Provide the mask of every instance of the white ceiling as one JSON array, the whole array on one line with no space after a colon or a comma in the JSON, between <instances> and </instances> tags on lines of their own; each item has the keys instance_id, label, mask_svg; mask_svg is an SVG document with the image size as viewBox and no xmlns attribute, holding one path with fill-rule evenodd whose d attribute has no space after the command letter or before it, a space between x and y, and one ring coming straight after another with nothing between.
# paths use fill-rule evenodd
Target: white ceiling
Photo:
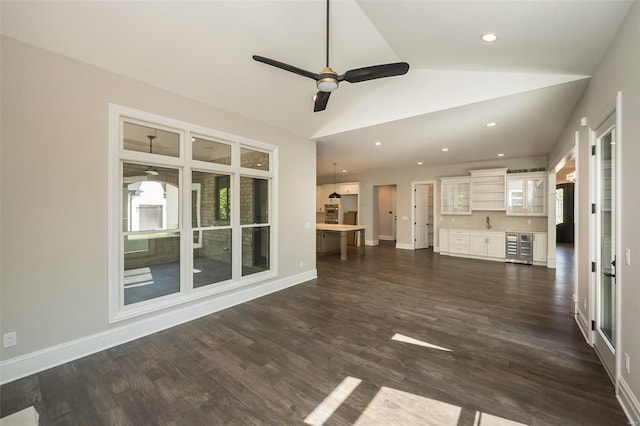
<instances>
[{"instance_id":1,"label":"white ceiling","mask_svg":"<svg viewBox=\"0 0 640 426\"><path fill-rule=\"evenodd\" d=\"M333 93L326 112L312 112L313 81L251 60L253 54L263 55L317 73L323 68L325 56L325 3L321 0L228 1L174 2L57 2L1 2L3 34L203 102L318 140L318 176L332 175L333 163L353 174L377 167L415 167L418 160L426 166L495 159L499 152L508 158L547 154L632 4L632 0L491 1L331 0L330 65L339 73L365 66L406 60L411 66L408 75L354 84L343 82L337 92ZM480 35L492 31L501 37L494 45L481 42ZM487 129L486 122L497 122L497 126Z\"/></svg>"}]
</instances>

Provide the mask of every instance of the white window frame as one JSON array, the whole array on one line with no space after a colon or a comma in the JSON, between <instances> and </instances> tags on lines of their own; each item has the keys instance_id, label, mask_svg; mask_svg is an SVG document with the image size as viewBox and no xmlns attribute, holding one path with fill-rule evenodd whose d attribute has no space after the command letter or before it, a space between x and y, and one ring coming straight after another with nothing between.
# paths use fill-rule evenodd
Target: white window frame
<instances>
[{"instance_id":1,"label":"white window frame","mask_svg":"<svg viewBox=\"0 0 640 426\"><path fill-rule=\"evenodd\" d=\"M115 104L109 104L108 234L109 323L125 320L199 299L227 292L278 277L277 207L278 169L278 147L266 143ZM167 230L167 232L180 232L180 292L124 306L122 222L121 221L122 207L121 186L123 161L175 168L179 170L180 212L180 224L178 230ZM231 209L231 222L229 226L211 227L211 229L232 229L232 279L193 289L193 228L191 222L191 201L192 193L191 170L215 173L229 174L232 180ZM268 222L260 226L269 226L270 232L269 270L241 277L242 248L239 203L239 184L240 176L263 178L270 180ZM124 150L122 146L123 134L123 121L171 131L180 134L179 157L174 157ZM226 165L192 160L191 136L200 137L231 145L231 165ZM240 167L240 147L269 153L269 171L258 170Z\"/></svg>"}]
</instances>

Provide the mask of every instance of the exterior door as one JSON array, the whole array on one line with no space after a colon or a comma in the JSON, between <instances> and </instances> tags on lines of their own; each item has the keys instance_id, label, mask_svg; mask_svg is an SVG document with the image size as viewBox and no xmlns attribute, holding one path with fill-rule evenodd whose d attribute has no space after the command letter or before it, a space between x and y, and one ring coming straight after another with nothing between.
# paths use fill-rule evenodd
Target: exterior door
<instances>
[{"instance_id":1,"label":"exterior door","mask_svg":"<svg viewBox=\"0 0 640 426\"><path fill-rule=\"evenodd\" d=\"M429 203L429 192L430 186L425 184L416 185L415 192L415 220L414 224L415 228L415 249L429 248L429 212L430 208Z\"/></svg>"},{"instance_id":2,"label":"exterior door","mask_svg":"<svg viewBox=\"0 0 640 426\"><path fill-rule=\"evenodd\" d=\"M596 251L597 255L596 268L596 330L594 342L595 347L610 377L615 378L616 322L617 303L616 296L616 209L617 205L616 194L616 142L615 113L598 128L596 135L596 192L597 196L596 205Z\"/></svg>"}]
</instances>

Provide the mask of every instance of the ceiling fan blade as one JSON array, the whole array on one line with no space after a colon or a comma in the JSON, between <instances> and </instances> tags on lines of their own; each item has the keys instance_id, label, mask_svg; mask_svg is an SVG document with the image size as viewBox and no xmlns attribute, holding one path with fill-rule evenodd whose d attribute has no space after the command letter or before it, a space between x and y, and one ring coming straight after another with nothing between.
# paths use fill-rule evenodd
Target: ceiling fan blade
<instances>
[{"instance_id":1,"label":"ceiling fan blade","mask_svg":"<svg viewBox=\"0 0 640 426\"><path fill-rule=\"evenodd\" d=\"M346 81L353 83L361 82L381 78L402 75L406 74L409 69L409 64L405 62L397 62L388 64L378 65L355 69L348 71L342 75L338 76L338 81Z\"/></svg>"},{"instance_id":2,"label":"ceiling fan blade","mask_svg":"<svg viewBox=\"0 0 640 426\"><path fill-rule=\"evenodd\" d=\"M306 70L272 59L256 55L253 55L252 58L256 61L264 63L296 74L316 80L319 80L319 75L315 73Z\"/></svg>"},{"instance_id":3,"label":"ceiling fan blade","mask_svg":"<svg viewBox=\"0 0 640 426\"><path fill-rule=\"evenodd\" d=\"M318 91L315 97L314 110L314 112L324 111L326 108L331 92L326 92Z\"/></svg>"}]
</instances>

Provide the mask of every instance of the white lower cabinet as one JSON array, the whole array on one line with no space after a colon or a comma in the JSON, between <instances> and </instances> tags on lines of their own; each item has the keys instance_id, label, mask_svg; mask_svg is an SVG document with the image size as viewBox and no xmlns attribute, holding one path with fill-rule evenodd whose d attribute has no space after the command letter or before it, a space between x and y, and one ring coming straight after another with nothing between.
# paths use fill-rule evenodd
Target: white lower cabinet
<instances>
[{"instance_id":1,"label":"white lower cabinet","mask_svg":"<svg viewBox=\"0 0 640 426\"><path fill-rule=\"evenodd\" d=\"M498 231L470 230L453 229L440 229L440 254L447 255L501 261L505 261L505 233ZM443 241L447 241L446 249L443 249Z\"/></svg>"},{"instance_id":2,"label":"white lower cabinet","mask_svg":"<svg viewBox=\"0 0 640 426\"><path fill-rule=\"evenodd\" d=\"M537 232L533 234L533 260L534 264L538 264L547 265L547 233L541 233Z\"/></svg>"},{"instance_id":3,"label":"white lower cabinet","mask_svg":"<svg viewBox=\"0 0 640 426\"><path fill-rule=\"evenodd\" d=\"M506 240L505 233L500 232L488 238L488 257L498 258L500 260L504 260L506 256Z\"/></svg>"},{"instance_id":4,"label":"white lower cabinet","mask_svg":"<svg viewBox=\"0 0 640 426\"><path fill-rule=\"evenodd\" d=\"M456 230L449 230L449 252L451 255L460 254L469 254L470 250L470 235L468 231Z\"/></svg>"},{"instance_id":5,"label":"white lower cabinet","mask_svg":"<svg viewBox=\"0 0 640 426\"><path fill-rule=\"evenodd\" d=\"M439 245L440 253L443 255L448 255L449 251L449 230L445 228L446 229L440 229L439 232Z\"/></svg>"},{"instance_id":6,"label":"white lower cabinet","mask_svg":"<svg viewBox=\"0 0 640 426\"><path fill-rule=\"evenodd\" d=\"M496 231L473 231L470 233L471 245L471 255L489 258L493 260L505 260L505 233Z\"/></svg>"},{"instance_id":7,"label":"white lower cabinet","mask_svg":"<svg viewBox=\"0 0 640 426\"><path fill-rule=\"evenodd\" d=\"M506 254L506 233L502 231L483 230L471 229L449 229L445 228L440 230L440 254L454 256L505 262ZM533 235L533 264L538 265L547 265L547 234L543 232L535 232Z\"/></svg>"}]
</instances>

